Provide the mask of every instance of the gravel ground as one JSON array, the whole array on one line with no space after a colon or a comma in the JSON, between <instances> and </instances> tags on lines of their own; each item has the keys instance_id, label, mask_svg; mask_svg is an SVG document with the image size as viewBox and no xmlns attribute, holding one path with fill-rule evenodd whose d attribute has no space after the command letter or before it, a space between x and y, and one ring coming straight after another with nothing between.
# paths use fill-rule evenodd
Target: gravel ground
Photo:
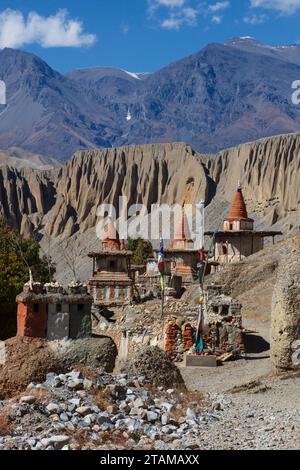
<instances>
[{"instance_id":1,"label":"gravel ground","mask_svg":"<svg viewBox=\"0 0 300 470\"><path fill-rule=\"evenodd\" d=\"M228 363L216 369L200 369L180 367L181 372L189 390L200 390L220 409L217 413L218 419L199 433L199 443L202 449L300 449L300 372L275 376L272 370L267 347L269 330L268 325L260 325L250 321L244 325L252 331L248 338L250 344L260 345L264 347L253 348L254 352L249 353L246 359Z\"/></svg>"},{"instance_id":2,"label":"gravel ground","mask_svg":"<svg viewBox=\"0 0 300 470\"><path fill-rule=\"evenodd\" d=\"M300 449L300 376L283 380L272 378L255 380L241 387L240 391L234 392L234 388L231 392L217 393L208 392L206 396L215 403L215 407L219 410L217 414L218 418L214 423L210 424L200 433L199 440L201 448L218 449ZM187 369L183 374L191 389L197 389L201 381ZM218 374L219 388L222 381L223 373ZM227 384L223 382L223 387Z\"/></svg>"},{"instance_id":3,"label":"gravel ground","mask_svg":"<svg viewBox=\"0 0 300 470\"><path fill-rule=\"evenodd\" d=\"M300 372L275 376L271 369L268 347L268 329L265 325L260 331L253 331L253 325L247 324L252 331L247 340L251 347L246 359L224 364L219 368L203 369L179 366L188 390L154 386L152 382L142 375L131 376L126 374L106 374L94 368L84 368L65 374L49 373L44 383L31 383L25 391L0 402L0 449L52 450L56 449L71 450L89 449L102 450L118 449L155 450L268 449L300 449Z\"/></svg>"}]
</instances>

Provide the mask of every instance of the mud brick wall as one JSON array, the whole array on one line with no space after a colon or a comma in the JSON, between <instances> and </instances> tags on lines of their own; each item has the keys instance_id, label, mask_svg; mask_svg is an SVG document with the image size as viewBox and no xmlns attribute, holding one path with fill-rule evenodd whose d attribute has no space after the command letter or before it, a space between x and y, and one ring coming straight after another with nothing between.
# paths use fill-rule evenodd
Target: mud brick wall
<instances>
[{"instance_id":1,"label":"mud brick wall","mask_svg":"<svg viewBox=\"0 0 300 470\"><path fill-rule=\"evenodd\" d=\"M45 338L47 329L47 317L46 304L42 303L31 304L27 304L21 303L18 308L18 324L17 335L20 336L34 337Z\"/></svg>"},{"instance_id":2,"label":"mud brick wall","mask_svg":"<svg viewBox=\"0 0 300 470\"><path fill-rule=\"evenodd\" d=\"M184 353L192 348L194 344L195 340L195 330L190 323L182 325L182 323L174 320L169 320L166 328L165 339L165 351L169 358L175 361L182 361Z\"/></svg>"},{"instance_id":3,"label":"mud brick wall","mask_svg":"<svg viewBox=\"0 0 300 470\"><path fill-rule=\"evenodd\" d=\"M205 335L204 340L205 346L211 348L217 354L222 354L228 352L234 352L239 353L244 351L243 334L241 329L233 325L220 323L218 324L211 324L209 327L209 333Z\"/></svg>"},{"instance_id":4,"label":"mud brick wall","mask_svg":"<svg viewBox=\"0 0 300 470\"><path fill-rule=\"evenodd\" d=\"M18 322L17 335L40 338L47 338L48 340L77 339L91 336L91 298L85 294L67 294L60 292L53 292L49 293L45 292L36 293L27 289L17 297L18 309L17 318Z\"/></svg>"}]
</instances>

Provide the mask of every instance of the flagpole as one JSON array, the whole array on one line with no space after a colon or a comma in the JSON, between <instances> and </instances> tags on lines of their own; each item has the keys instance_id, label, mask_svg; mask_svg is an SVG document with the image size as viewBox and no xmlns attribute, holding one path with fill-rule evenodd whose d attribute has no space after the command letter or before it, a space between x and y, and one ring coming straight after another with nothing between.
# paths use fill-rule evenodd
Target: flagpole
<instances>
[{"instance_id":1,"label":"flagpole","mask_svg":"<svg viewBox=\"0 0 300 470\"><path fill-rule=\"evenodd\" d=\"M164 342L164 303L165 283L165 274L164 253L164 249L163 240L161 237L160 242L160 249L158 257L158 270L160 274L161 295L161 312L162 332L162 342Z\"/></svg>"},{"instance_id":2,"label":"flagpole","mask_svg":"<svg viewBox=\"0 0 300 470\"><path fill-rule=\"evenodd\" d=\"M162 288L161 293L161 318L163 321L164 317L164 291Z\"/></svg>"},{"instance_id":3,"label":"flagpole","mask_svg":"<svg viewBox=\"0 0 300 470\"><path fill-rule=\"evenodd\" d=\"M199 313L197 325L196 340L195 346L196 350L196 354L202 354L204 347L203 337L204 323L204 309L205 311L204 302L205 302L204 295L204 288L203 284L204 280L206 264L204 246L204 221L205 213L204 215L205 205L204 201L200 201L201 211L201 230L199 258L198 266L199 288Z\"/></svg>"},{"instance_id":4,"label":"flagpole","mask_svg":"<svg viewBox=\"0 0 300 470\"><path fill-rule=\"evenodd\" d=\"M164 290L162 290L161 297L161 313L162 329L162 341L164 344Z\"/></svg>"}]
</instances>

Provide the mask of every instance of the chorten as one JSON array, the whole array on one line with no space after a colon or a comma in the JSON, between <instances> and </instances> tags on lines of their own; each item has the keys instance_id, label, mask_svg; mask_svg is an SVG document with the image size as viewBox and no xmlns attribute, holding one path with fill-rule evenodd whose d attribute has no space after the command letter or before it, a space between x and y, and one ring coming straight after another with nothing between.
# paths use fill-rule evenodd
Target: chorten
<instances>
[{"instance_id":1,"label":"chorten","mask_svg":"<svg viewBox=\"0 0 300 470\"><path fill-rule=\"evenodd\" d=\"M194 245L193 241L190 237L184 206L182 209L181 218L173 239L170 245L170 249L165 249L164 252L166 260L170 262L171 270L171 274L182 278L182 284L189 284L193 282L197 275L197 265L199 258L199 250L194 249Z\"/></svg>"},{"instance_id":2,"label":"chorten","mask_svg":"<svg viewBox=\"0 0 300 470\"><path fill-rule=\"evenodd\" d=\"M175 233L174 238L171 242L171 249L174 250L189 249L193 247L193 240L189 237L189 233L187 236L188 230L188 225L186 216L183 208L182 210L181 219L178 225L177 229Z\"/></svg>"},{"instance_id":3,"label":"chorten","mask_svg":"<svg viewBox=\"0 0 300 470\"><path fill-rule=\"evenodd\" d=\"M205 235L212 237L214 242L213 255L211 262L212 266L218 266L228 263L237 262L263 249L264 247L264 239L271 236L274 244L276 236L282 235L282 232L272 231L258 231L254 230L254 220L249 218L246 205L241 186L239 184L231 206L228 218L224 220L222 231L205 232Z\"/></svg>"},{"instance_id":4,"label":"chorten","mask_svg":"<svg viewBox=\"0 0 300 470\"><path fill-rule=\"evenodd\" d=\"M119 235L115 227L115 224L110 216L103 230L101 242L101 250L89 253L89 257L93 259L93 270L92 277L89 282L90 289L94 302L94 306L101 308L109 306L117 306L132 302L133 298L133 282L129 275L130 271L130 263L133 252L126 250L126 246L124 240L120 241Z\"/></svg>"},{"instance_id":5,"label":"chorten","mask_svg":"<svg viewBox=\"0 0 300 470\"><path fill-rule=\"evenodd\" d=\"M242 191L242 188L239 186L236 193L232 203L230 213L228 218L224 222L224 230L254 230L254 220L248 217L247 210Z\"/></svg>"}]
</instances>

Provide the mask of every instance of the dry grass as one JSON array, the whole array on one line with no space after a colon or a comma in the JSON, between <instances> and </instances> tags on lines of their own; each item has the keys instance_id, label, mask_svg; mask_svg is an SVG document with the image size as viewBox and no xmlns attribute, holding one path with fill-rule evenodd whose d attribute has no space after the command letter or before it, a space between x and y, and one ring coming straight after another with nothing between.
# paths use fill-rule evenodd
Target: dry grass
<instances>
[{"instance_id":1,"label":"dry grass","mask_svg":"<svg viewBox=\"0 0 300 470\"><path fill-rule=\"evenodd\" d=\"M10 434L11 430L11 423L8 418L4 413L1 413L0 416L0 436L5 436Z\"/></svg>"},{"instance_id":2,"label":"dry grass","mask_svg":"<svg viewBox=\"0 0 300 470\"><path fill-rule=\"evenodd\" d=\"M110 399L111 395L110 390L106 388L101 389L95 390L94 391L94 402L100 409L105 410L108 406L112 405L112 403Z\"/></svg>"},{"instance_id":3,"label":"dry grass","mask_svg":"<svg viewBox=\"0 0 300 470\"><path fill-rule=\"evenodd\" d=\"M186 416L187 409L190 408L195 411L199 411L200 409L204 407L204 401L203 394L198 391L192 392L182 392L177 395L177 402L182 408L173 410L170 414L172 418L177 422L181 417Z\"/></svg>"},{"instance_id":4,"label":"dry grass","mask_svg":"<svg viewBox=\"0 0 300 470\"><path fill-rule=\"evenodd\" d=\"M83 377L88 379L91 380L96 380L98 376L97 372L91 367L79 365L75 366L72 369L77 371L81 373Z\"/></svg>"},{"instance_id":5,"label":"dry grass","mask_svg":"<svg viewBox=\"0 0 300 470\"><path fill-rule=\"evenodd\" d=\"M180 389L175 390L176 404L181 405L180 409L174 409L170 414L171 418L177 421L182 417L186 415L187 408L191 408L196 411L205 408L205 403L204 398L202 393L198 391L188 391L184 389ZM145 387L150 393L153 396L159 396L160 398L165 397L165 390L159 392L156 387L153 386L146 383Z\"/></svg>"}]
</instances>

